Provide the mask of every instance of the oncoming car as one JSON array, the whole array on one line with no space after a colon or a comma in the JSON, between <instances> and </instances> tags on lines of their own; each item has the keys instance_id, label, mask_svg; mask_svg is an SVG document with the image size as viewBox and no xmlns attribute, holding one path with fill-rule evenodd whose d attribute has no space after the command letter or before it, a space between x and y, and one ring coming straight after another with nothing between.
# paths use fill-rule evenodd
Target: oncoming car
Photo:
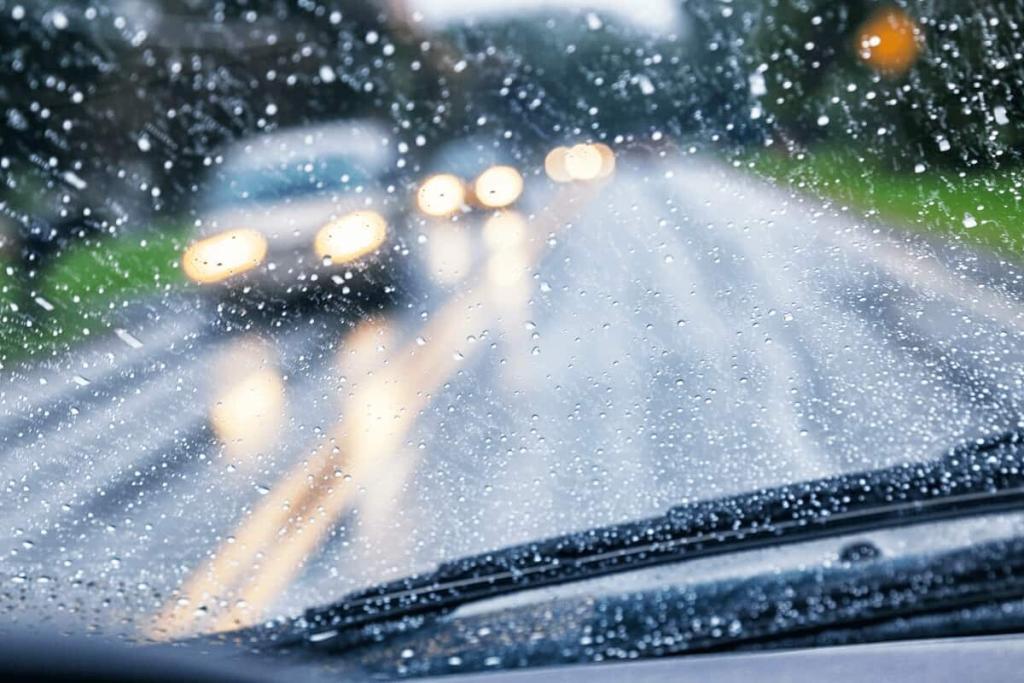
<instances>
[{"instance_id":1,"label":"oncoming car","mask_svg":"<svg viewBox=\"0 0 1024 683\"><path fill-rule=\"evenodd\" d=\"M258 297L290 297L307 294L319 287L359 301L376 301L391 292L398 274L388 258L402 217L387 190L389 173L394 166L394 155L387 129L373 120L351 120L314 127L304 127L241 140L228 149L201 198L198 236L181 257L185 274L196 283L222 286L222 293L255 290Z\"/></svg>"}]
</instances>

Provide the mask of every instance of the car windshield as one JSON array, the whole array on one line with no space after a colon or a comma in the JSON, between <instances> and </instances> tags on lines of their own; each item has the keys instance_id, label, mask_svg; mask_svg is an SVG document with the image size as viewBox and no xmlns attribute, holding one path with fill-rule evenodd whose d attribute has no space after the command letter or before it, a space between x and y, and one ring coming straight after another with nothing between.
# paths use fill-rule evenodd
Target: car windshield
<instances>
[{"instance_id":1,"label":"car windshield","mask_svg":"<svg viewBox=\"0 0 1024 683\"><path fill-rule=\"evenodd\" d=\"M289 132L262 136L256 140L244 139L227 152L203 192L205 203L200 207L210 211L266 203L285 202L341 193L360 193L372 191L371 183L380 184L392 169L388 167L389 157L396 156L384 143L385 132L372 122L350 121L321 128L300 127Z\"/></svg>"},{"instance_id":2,"label":"car windshield","mask_svg":"<svg viewBox=\"0 0 1024 683\"><path fill-rule=\"evenodd\" d=\"M246 169L242 168L227 172L226 176L217 187L211 189L209 207L213 209L233 205L244 205L250 202L271 202L342 190L364 188L373 177L361 169L350 159L343 157L330 157L311 161L266 168Z\"/></svg>"},{"instance_id":3,"label":"car windshield","mask_svg":"<svg viewBox=\"0 0 1024 683\"><path fill-rule=\"evenodd\" d=\"M514 544L665 515L672 508L814 480L921 463L1024 427L1024 287L1021 2L934 0L512 0L465 3L448 0L175 0L0 0L0 591L6 618L24 626L161 641L222 632L293 617L353 592ZM865 541L872 557L933 556L1019 533L1021 520L1011 514L947 524L931 535L887 531ZM782 568L831 566L845 557L840 542L798 551L779 547L746 570L727 560L645 577L643 585L668 588ZM623 589L613 581L591 590L610 597ZM769 524L754 505L744 525Z\"/></svg>"}]
</instances>

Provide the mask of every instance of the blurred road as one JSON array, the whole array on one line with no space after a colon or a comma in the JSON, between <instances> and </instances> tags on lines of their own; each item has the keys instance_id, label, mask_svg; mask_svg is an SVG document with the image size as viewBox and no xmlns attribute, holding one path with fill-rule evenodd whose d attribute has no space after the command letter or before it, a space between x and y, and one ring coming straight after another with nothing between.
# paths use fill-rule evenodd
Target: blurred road
<instances>
[{"instance_id":1,"label":"blurred road","mask_svg":"<svg viewBox=\"0 0 1024 683\"><path fill-rule=\"evenodd\" d=\"M1024 283L1020 270L952 244L941 248L855 218L852 212L779 191L706 159L621 158L616 175L601 184L555 186L542 176L529 179L520 212L496 219L468 218L461 229L427 224L417 248L443 284L420 283L405 309L364 321L298 308L270 324L235 330L219 321L213 303L182 295L125 312L119 332L58 360L0 376L0 476L0 579L8 596L36 596L40 582L54 587L43 610L55 620L110 629L111 613L124 631L164 636L233 626L328 600L358 586L402 575L463 554L578 528L660 513L673 504L797 479L933 456L966 439L1003 431L1020 423L1024 377Z\"/></svg>"}]
</instances>

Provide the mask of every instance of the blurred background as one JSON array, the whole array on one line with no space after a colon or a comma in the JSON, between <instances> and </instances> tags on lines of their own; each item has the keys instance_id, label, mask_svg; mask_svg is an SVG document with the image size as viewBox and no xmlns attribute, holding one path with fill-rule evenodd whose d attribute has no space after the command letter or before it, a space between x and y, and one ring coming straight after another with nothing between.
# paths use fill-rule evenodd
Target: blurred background
<instances>
[{"instance_id":1,"label":"blurred background","mask_svg":"<svg viewBox=\"0 0 1024 683\"><path fill-rule=\"evenodd\" d=\"M1021 3L995 0L965 6L952 0L893 2L861 0L661 0L640 5L540 1L463 3L392 0L340 3L267 0L54 2L0 0L0 179L0 362L53 353L108 327L111 308L164 291L195 286L182 274L180 255L194 237L201 208L232 144L251 135L355 119L378 121L394 154L389 192L412 197L448 143L470 137L501 149L508 163L535 168L553 147L573 140L624 141L636 149L671 143L686 153L714 153L743 169L904 225L980 244L1016 259L1021 247L1019 213L1024 105L1021 101Z\"/></svg>"}]
</instances>

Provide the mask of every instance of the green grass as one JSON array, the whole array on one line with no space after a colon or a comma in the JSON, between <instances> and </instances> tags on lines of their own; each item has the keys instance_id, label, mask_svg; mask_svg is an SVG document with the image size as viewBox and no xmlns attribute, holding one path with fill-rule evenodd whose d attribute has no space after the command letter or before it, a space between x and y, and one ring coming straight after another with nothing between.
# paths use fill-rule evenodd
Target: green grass
<instances>
[{"instance_id":1,"label":"green grass","mask_svg":"<svg viewBox=\"0 0 1024 683\"><path fill-rule=\"evenodd\" d=\"M973 173L925 168L922 172L899 172L849 150L819 149L793 156L768 149L733 162L796 191L818 195L865 215L962 241L983 245L1018 261L1024 254L1024 213L1022 209L1024 174L1021 170L993 170ZM26 283L11 264L0 261L0 368L19 358L57 353L84 337L101 334L109 327L112 311L128 303L185 285L178 265L180 253L187 239L187 232L181 225L168 225L140 234L94 240L74 246L34 280ZM37 296L52 307L51 311L36 301Z\"/></svg>"},{"instance_id":2,"label":"green grass","mask_svg":"<svg viewBox=\"0 0 1024 683\"><path fill-rule=\"evenodd\" d=\"M19 277L13 263L0 263L0 368L20 358L59 353L74 341L100 334L109 327L110 313L130 302L183 286L185 280L178 266L181 251L187 238L181 226L169 226L165 229L115 238L103 238L79 244L68 251L31 281Z\"/></svg>"},{"instance_id":3,"label":"green grass","mask_svg":"<svg viewBox=\"0 0 1024 683\"><path fill-rule=\"evenodd\" d=\"M1024 255L1024 171L1018 169L972 172L930 168L922 165L907 173L886 168L881 162L861 156L850 150L818 149L795 155L765 150L736 162L758 174L799 191L812 193L869 216L876 216L890 222L950 238L984 246L1010 258L1021 260Z\"/></svg>"}]
</instances>

